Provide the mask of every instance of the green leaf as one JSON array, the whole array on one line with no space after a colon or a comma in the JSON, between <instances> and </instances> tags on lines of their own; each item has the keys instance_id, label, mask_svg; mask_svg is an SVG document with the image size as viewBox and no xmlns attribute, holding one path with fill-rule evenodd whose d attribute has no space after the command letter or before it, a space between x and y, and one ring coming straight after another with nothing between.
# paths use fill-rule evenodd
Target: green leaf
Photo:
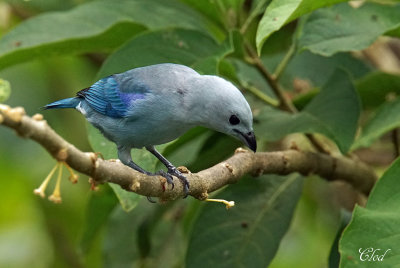
<instances>
[{"instance_id":1,"label":"green leaf","mask_svg":"<svg viewBox=\"0 0 400 268\"><path fill-rule=\"evenodd\" d=\"M270 86L257 69L253 66L248 64L241 60L237 59L230 59L229 63L232 63L235 69L235 73L241 85L246 86L252 86L256 88L273 100L277 100L277 99Z\"/></svg>"},{"instance_id":2,"label":"green leaf","mask_svg":"<svg viewBox=\"0 0 400 268\"><path fill-rule=\"evenodd\" d=\"M349 223L351 219L351 214L352 213L347 210L342 208L340 212L341 214L341 220L339 228L338 228L336 236L334 241L332 245L328 261L329 265L329 268L335 268L339 267L340 259L339 247L339 243L342 233Z\"/></svg>"},{"instance_id":3,"label":"green leaf","mask_svg":"<svg viewBox=\"0 0 400 268\"><path fill-rule=\"evenodd\" d=\"M181 264L185 250L185 242L182 229L180 225L180 217L184 207L182 202L171 203L161 206L153 204L143 199L134 211L127 213L120 209L116 209L111 216L108 224L104 242L103 254L104 258L104 267L181 267Z\"/></svg>"},{"instance_id":4,"label":"green leaf","mask_svg":"<svg viewBox=\"0 0 400 268\"><path fill-rule=\"evenodd\" d=\"M336 70L318 95L307 105L303 111L297 114L291 114L267 107L255 118L261 123L255 124L256 135L261 136L267 140L276 140L283 137L288 134L297 132L308 133L317 132L326 136L335 141L342 153L346 153L352 144L356 131L361 108L357 93L348 75L344 71Z\"/></svg>"},{"instance_id":5,"label":"green leaf","mask_svg":"<svg viewBox=\"0 0 400 268\"><path fill-rule=\"evenodd\" d=\"M53 55L73 54L98 51L109 51L119 46L133 36L147 28L153 30L175 27L197 30L207 32L209 23L200 15L192 9L181 3L173 0L141 0L129 1L119 0L117 1L94 1L65 12L50 12L32 18L22 23L3 37L0 41L0 69L8 66L35 58Z\"/></svg>"},{"instance_id":6,"label":"green leaf","mask_svg":"<svg viewBox=\"0 0 400 268\"><path fill-rule=\"evenodd\" d=\"M11 93L11 86L9 82L5 80L1 79L0 80L0 103L2 103L6 101L9 97Z\"/></svg>"},{"instance_id":7,"label":"green leaf","mask_svg":"<svg viewBox=\"0 0 400 268\"><path fill-rule=\"evenodd\" d=\"M375 267L379 266L386 267L398 267L400 262L400 252L398 248L398 239L400 236L400 230L398 227L400 224L400 185L398 182L400 175L400 159L398 159L392 165L377 182L370 195L367 204L365 208L356 205L351 222L344 232L339 245L339 250L341 254L341 260L340 267L344 268L353 267ZM365 259L367 254L371 257L372 253L365 254L361 257L359 252L369 248L380 249L374 254L381 256L386 252L383 261L363 261L359 258Z\"/></svg>"},{"instance_id":8,"label":"green leaf","mask_svg":"<svg viewBox=\"0 0 400 268\"><path fill-rule=\"evenodd\" d=\"M356 9L345 3L331 7L319 10L312 14L304 25L302 33L299 40L299 49L307 49L314 53L329 56L341 51L356 51L366 48L376 40L381 35L400 26L400 4L394 5L382 5L371 3L367 3Z\"/></svg>"},{"instance_id":9,"label":"green leaf","mask_svg":"<svg viewBox=\"0 0 400 268\"><path fill-rule=\"evenodd\" d=\"M368 121L362 130L361 136L357 139L352 148L353 149L364 147L368 147L376 140L381 136L389 131L394 129L400 126L400 98L395 99L397 100L387 103L383 104L376 112L370 121Z\"/></svg>"},{"instance_id":10,"label":"green leaf","mask_svg":"<svg viewBox=\"0 0 400 268\"><path fill-rule=\"evenodd\" d=\"M388 95L391 94L396 95L400 95L400 75L391 74L377 71L369 74L356 81L356 87L361 99L364 108L374 108L380 105L385 102Z\"/></svg>"},{"instance_id":11,"label":"green leaf","mask_svg":"<svg viewBox=\"0 0 400 268\"><path fill-rule=\"evenodd\" d=\"M177 166L184 166L188 167L196 160L200 150L205 142L211 135L213 131L201 127L197 127L190 130L175 141L168 144L163 152L163 156L167 158L170 162L175 164ZM157 167L161 167L163 163L159 162Z\"/></svg>"},{"instance_id":12,"label":"green leaf","mask_svg":"<svg viewBox=\"0 0 400 268\"><path fill-rule=\"evenodd\" d=\"M86 219L83 234L80 243L80 249L85 255L89 250L99 232L101 228L106 222L110 214L116 206L118 204L118 200L112 190L107 186L101 187L100 191L92 193L87 206L85 215Z\"/></svg>"},{"instance_id":13,"label":"green leaf","mask_svg":"<svg viewBox=\"0 0 400 268\"><path fill-rule=\"evenodd\" d=\"M320 93L305 107L304 112L312 115L325 125L331 134L330 136L337 144L342 153L346 153L352 144L355 136L358 125L358 121L361 110L361 106L358 95L352 82L346 72L339 70L337 70L322 89Z\"/></svg>"},{"instance_id":14,"label":"green leaf","mask_svg":"<svg viewBox=\"0 0 400 268\"><path fill-rule=\"evenodd\" d=\"M117 149L115 143L108 140L94 127L88 123L87 125L89 141L92 147L96 152L100 152L104 157L106 159L117 159ZM138 203L142 197L142 196L122 189L119 185L113 184L109 184L114 191L120 202L122 206L125 211L129 211L133 209ZM131 154L133 161L144 169L153 172L156 166L158 160L151 153L146 150L142 149L133 149ZM162 145L157 147L157 148L161 154L166 145Z\"/></svg>"},{"instance_id":15,"label":"green leaf","mask_svg":"<svg viewBox=\"0 0 400 268\"><path fill-rule=\"evenodd\" d=\"M281 240L288 228L296 205L302 190L302 177L295 174L287 176L266 175L255 179L249 177L242 179L239 183L230 186L220 192L216 198L222 198L228 200L234 200L236 205L227 211L224 206L210 202L206 203L193 227L186 258L186 267L267 267L275 255Z\"/></svg>"},{"instance_id":16,"label":"green leaf","mask_svg":"<svg viewBox=\"0 0 400 268\"><path fill-rule=\"evenodd\" d=\"M196 67L197 71L210 74L216 74L218 61L233 50L230 40L220 44L216 43L213 39L208 36L197 31L177 29L171 29L152 32L148 32L140 35L128 42L107 58L99 73L99 77L103 77L110 74L115 73L122 72L132 68L160 63L177 63L189 66Z\"/></svg>"},{"instance_id":17,"label":"green leaf","mask_svg":"<svg viewBox=\"0 0 400 268\"><path fill-rule=\"evenodd\" d=\"M298 18L303 15L319 8L346 1L347 0L327 0L323 1L317 0L275 0L270 3L265 12L258 26L256 37L256 42L258 53L260 54L263 45L267 38L273 33L279 30L283 26L288 23Z\"/></svg>"},{"instance_id":18,"label":"green leaf","mask_svg":"<svg viewBox=\"0 0 400 268\"><path fill-rule=\"evenodd\" d=\"M145 257L145 262L152 265L148 265L155 268L160 267L160 268L169 267L181 267L186 249L186 240L184 236L181 221L181 215L185 207L184 202L178 201L174 203L170 202L168 206L159 207L154 214L146 219L141 225L138 231L140 237L144 235L147 238L147 254L144 255L142 250L142 257ZM144 234L143 231L148 232Z\"/></svg>"},{"instance_id":19,"label":"green leaf","mask_svg":"<svg viewBox=\"0 0 400 268\"><path fill-rule=\"evenodd\" d=\"M210 167L230 157L234 153L235 149L243 145L238 140L224 134L217 132L213 131L212 135L208 136L199 152L197 158L187 167L193 172L198 172L202 170Z\"/></svg>"},{"instance_id":20,"label":"green leaf","mask_svg":"<svg viewBox=\"0 0 400 268\"><path fill-rule=\"evenodd\" d=\"M319 88L326 84L328 80L337 69L343 69L349 72L354 79L359 79L371 72L372 68L362 61L349 53L339 53L329 57L324 57L320 55L314 54L308 51L304 51L295 55L288 65L280 79L281 84L286 88L292 88L295 79L299 79L307 81L310 85L310 88Z\"/></svg>"},{"instance_id":21,"label":"green leaf","mask_svg":"<svg viewBox=\"0 0 400 268\"><path fill-rule=\"evenodd\" d=\"M140 234L138 231L139 227L147 217L153 213L157 206L144 199L142 199L135 210L129 213L118 207L114 210L109 219L103 243L103 252L102 252L104 267L108 267L112 268L117 267L133 267L133 263L135 260L140 261L140 252L137 241Z\"/></svg>"},{"instance_id":22,"label":"green leaf","mask_svg":"<svg viewBox=\"0 0 400 268\"><path fill-rule=\"evenodd\" d=\"M35 14L41 12L45 12L57 10L66 10L72 8L78 4L81 3L87 2L87 0L79 1L81 2L76 2L73 0L45 0L31 1L11 0L7 0L3 2L6 2L12 6L16 7L19 9L24 10L24 12L29 12Z\"/></svg>"},{"instance_id":23,"label":"green leaf","mask_svg":"<svg viewBox=\"0 0 400 268\"><path fill-rule=\"evenodd\" d=\"M210 0L204 0L200 1L196 0L180 0L183 2L197 10L202 13L208 18L213 21L220 26L228 30L234 27L237 23L238 18L244 0L216 0L218 1Z\"/></svg>"},{"instance_id":24,"label":"green leaf","mask_svg":"<svg viewBox=\"0 0 400 268\"><path fill-rule=\"evenodd\" d=\"M255 116L255 121L260 123L255 123L255 132L257 137L260 137L269 141L274 141L279 139L291 133L311 133L316 132L323 133L331 138L332 135L326 126L316 118L309 114L301 112L302 113L293 114L287 113L268 106L262 109L259 115Z\"/></svg>"}]
</instances>

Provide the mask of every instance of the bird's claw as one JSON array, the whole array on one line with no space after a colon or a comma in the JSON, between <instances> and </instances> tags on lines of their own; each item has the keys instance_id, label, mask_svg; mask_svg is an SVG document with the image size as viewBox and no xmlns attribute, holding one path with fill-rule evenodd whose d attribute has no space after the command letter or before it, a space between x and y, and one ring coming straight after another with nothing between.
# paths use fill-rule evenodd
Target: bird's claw
<instances>
[{"instance_id":1,"label":"bird's claw","mask_svg":"<svg viewBox=\"0 0 400 268\"><path fill-rule=\"evenodd\" d=\"M155 203L157 202L152 199L152 197L148 196L147 196L147 200L151 203Z\"/></svg>"},{"instance_id":2,"label":"bird's claw","mask_svg":"<svg viewBox=\"0 0 400 268\"><path fill-rule=\"evenodd\" d=\"M172 185L171 188L172 186L171 190L175 189L174 188L174 186L173 177L171 176L172 175L162 170L160 170L160 171L155 174L165 177L163 178L166 178L168 184Z\"/></svg>"},{"instance_id":3,"label":"bird's claw","mask_svg":"<svg viewBox=\"0 0 400 268\"><path fill-rule=\"evenodd\" d=\"M175 167L170 167L172 168L168 168L168 174L176 176L182 183L184 188L184 197L185 199L188 195L189 191L189 183L184 175Z\"/></svg>"}]
</instances>

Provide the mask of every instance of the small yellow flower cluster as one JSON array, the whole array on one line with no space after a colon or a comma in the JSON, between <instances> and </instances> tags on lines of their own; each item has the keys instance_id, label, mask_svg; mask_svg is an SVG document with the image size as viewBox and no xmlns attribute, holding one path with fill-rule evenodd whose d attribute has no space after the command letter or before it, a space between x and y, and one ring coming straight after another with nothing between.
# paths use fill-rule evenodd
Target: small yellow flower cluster
<instances>
[{"instance_id":1,"label":"small yellow flower cluster","mask_svg":"<svg viewBox=\"0 0 400 268\"><path fill-rule=\"evenodd\" d=\"M42 183L38 188L34 190L34 194L41 196L43 199L45 196L45 191L56 170L59 169L57 179L56 185L53 192L48 198L51 202L58 204L62 202L60 188L62 173L62 166L65 165L70 174L69 179L72 183L77 183L78 177L69 166L67 163L63 162L57 162L57 163Z\"/></svg>"}]
</instances>

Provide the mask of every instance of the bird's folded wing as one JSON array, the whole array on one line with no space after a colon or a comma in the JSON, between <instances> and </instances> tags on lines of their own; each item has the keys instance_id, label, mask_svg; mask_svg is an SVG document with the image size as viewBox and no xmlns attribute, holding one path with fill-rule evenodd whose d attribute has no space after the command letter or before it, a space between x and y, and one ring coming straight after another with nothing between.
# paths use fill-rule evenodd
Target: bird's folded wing
<instances>
[{"instance_id":1,"label":"bird's folded wing","mask_svg":"<svg viewBox=\"0 0 400 268\"><path fill-rule=\"evenodd\" d=\"M144 98L144 93L139 93L131 92L127 93L120 90L120 86L113 76L109 76L98 81L90 87L82 90L77 93L77 96L84 98L91 107L98 112L104 115L116 118L121 118L127 116L128 110L132 104L133 101Z\"/></svg>"}]
</instances>

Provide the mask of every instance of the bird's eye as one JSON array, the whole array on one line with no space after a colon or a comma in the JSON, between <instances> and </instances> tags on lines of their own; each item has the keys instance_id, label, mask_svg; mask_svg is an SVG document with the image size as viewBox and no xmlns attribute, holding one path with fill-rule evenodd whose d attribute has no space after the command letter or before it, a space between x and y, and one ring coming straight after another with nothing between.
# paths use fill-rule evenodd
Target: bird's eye
<instances>
[{"instance_id":1,"label":"bird's eye","mask_svg":"<svg viewBox=\"0 0 400 268\"><path fill-rule=\"evenodd\" d=\"M232 125L236 125L240 123L240 119L235 115L231 115L231 117L229 119L230 124Z\"/></svg>"}]
</instances>

